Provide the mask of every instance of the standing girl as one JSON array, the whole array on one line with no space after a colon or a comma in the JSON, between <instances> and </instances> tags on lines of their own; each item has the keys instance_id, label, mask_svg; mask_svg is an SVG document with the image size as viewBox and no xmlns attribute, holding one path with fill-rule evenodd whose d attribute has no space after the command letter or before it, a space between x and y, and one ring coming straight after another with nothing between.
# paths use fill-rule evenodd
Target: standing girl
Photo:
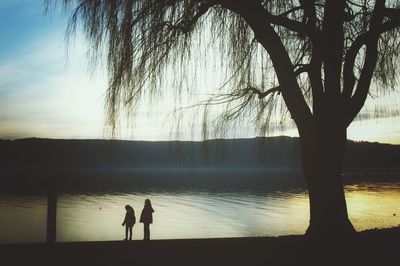
<instances>
[{"instance_id":1,"label":"standing girl","mask_svg":"<svg viewBox=\"0 0 400 266\"><path fill-rule=\"evenodd\" d=\"M132 229L136 221L134 210L130 205L127 205L125 206L126 212L125 218L122 224L123 227L125 224L125 239L123 240L128 240L128 231L129 233L129 240L132 240Z\"/></svg>"},{"instance_id":2,"label":"standing girl","mask_svg":"<svg viewBox=\"0 0 400 266\"><path fill-rule=\"evenodd\" d=\"M152 213L154 212L151 203L149 199L145 199L145 204L140 217L140 222L144 224L144 239L142 240L150 240L150 225L153 221Z\"/></svg>"}]
</instances>

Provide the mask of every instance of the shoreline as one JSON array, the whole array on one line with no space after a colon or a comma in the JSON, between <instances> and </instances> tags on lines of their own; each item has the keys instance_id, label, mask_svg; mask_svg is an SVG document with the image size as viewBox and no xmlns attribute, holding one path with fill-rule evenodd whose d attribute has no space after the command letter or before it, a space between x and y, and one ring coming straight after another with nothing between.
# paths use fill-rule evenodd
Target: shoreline
<instances>
[{"instance_id":1,"label":"shoreline","mask_svg":"<svg viewBox=\"0 0 400 266\"><path fill-rule=\"evenodd\" d=\"M225 238L201 239L157 240L144 241L142 240L126 241L60 242L50 245L44 243L10 244L0 244L0 261L5 265L136 265L288 265L398 265L400 259L397 254L400 243L400 226L386 229L375 229L358 232L354 238L338 240L329 239L321 241L308 239L301 235L297 235L273 237Z\"/></svg>"}]
</instances>

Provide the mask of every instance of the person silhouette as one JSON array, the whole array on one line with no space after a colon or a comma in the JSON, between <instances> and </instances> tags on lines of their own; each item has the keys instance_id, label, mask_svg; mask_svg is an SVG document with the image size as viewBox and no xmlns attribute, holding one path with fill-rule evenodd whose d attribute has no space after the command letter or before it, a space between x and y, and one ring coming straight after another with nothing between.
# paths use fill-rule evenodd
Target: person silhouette
<instances>
[{"instance_id":1,"label":"person silhouette","mask_svg":"<svg viewBox=\"0 0 400 266\"><path fill-rule=\"evenodd\" d=\"M154 211L152 207L151 203L149 199L146 199L145 202L144 207L141 213L140 219L140 223L143 223L144 225L144 239L142 240L150 240L150 225L153 221L153 217L152 214Z\"/></svg>"},{"instance_id":2,"label":"person silhouette","mask_svg":"<svg viewBox=\"0 0 400 266\"><path fill-rule=\"evenodd\" d=\"M126 205L125 208L126 212L124 220L122 224L122 226L125 226L125 241L128 240L128 231L129 233L129 240L132 240L132 231L133 227L136 222L136 219L134 210L130 205Z\"/></svg>"}]
</instances>

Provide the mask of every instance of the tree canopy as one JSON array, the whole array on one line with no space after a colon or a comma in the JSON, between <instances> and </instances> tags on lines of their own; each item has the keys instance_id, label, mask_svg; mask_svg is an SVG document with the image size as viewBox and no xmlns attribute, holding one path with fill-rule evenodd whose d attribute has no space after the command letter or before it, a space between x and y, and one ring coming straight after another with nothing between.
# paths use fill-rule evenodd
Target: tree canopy
<instances>
[{"instance_id":1,"label":"tree canopy","mask_svg":"<svg viewBox=\"0 0 400 266\"><path fill-rule=\"evenodd\" d=\"M58 3L72 12L67 31L69 35L75 32L80 24L90 44L92 62L106 55L109 83L107 94L107 108L109 121L113 130L121 108L133 109L143 97L157 98L170 92L178 97L184 92L195 95L206 82L197 80L206 72L214 80L215 94L207 101L201 103L206 113L213 104L225 104L221 121L228 121L247 115L255 110L255 118L261 129L266 130L271 113L284 102L299 130L310 120L329 110L338 110L343 113L341 123L347 127L362 108L368 94L374 89L380 90L393 89L397 83L399 51L400 1L371 0L333 1L305 0L263 0L241 1L219 0L119 0L112 1L91 0L45 0L47 9ZM377 86L370 86L371 79Z\"/></svg>"}]
</instances>

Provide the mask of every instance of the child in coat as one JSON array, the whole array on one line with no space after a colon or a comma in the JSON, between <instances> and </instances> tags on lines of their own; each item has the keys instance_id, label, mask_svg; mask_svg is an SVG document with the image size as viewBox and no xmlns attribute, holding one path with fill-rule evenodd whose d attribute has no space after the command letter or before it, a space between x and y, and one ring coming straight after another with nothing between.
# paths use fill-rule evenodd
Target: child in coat
<instances>
[{"instance_id":1,"label":"child in coat","mask_svg":"<svg viewBox=\"0 0 400 266\"><path fill-rule=\"evenodd\" d=\"M125 218L122 224L122 226L125 226L125 241L128 240L128 232L129 234L129 240L132 240L132 230L134 225L136 221L134 210L130 205L127 205L125 206L126 212Z\"/></svg>"},{"instance_id":2,"label":"child in coat","mask_svg":"<svg viewBox=\"0 0 400 266\"><path fill-rule=\"evenodd\" d=\"M153 221L153 217L152 214L154 211L152 207L151 203L149 199L145 199L145 204L140 217L140 222L144 224L144 239L142 240L150 240L150 225Z\"/></svg>"}]
</instances>

